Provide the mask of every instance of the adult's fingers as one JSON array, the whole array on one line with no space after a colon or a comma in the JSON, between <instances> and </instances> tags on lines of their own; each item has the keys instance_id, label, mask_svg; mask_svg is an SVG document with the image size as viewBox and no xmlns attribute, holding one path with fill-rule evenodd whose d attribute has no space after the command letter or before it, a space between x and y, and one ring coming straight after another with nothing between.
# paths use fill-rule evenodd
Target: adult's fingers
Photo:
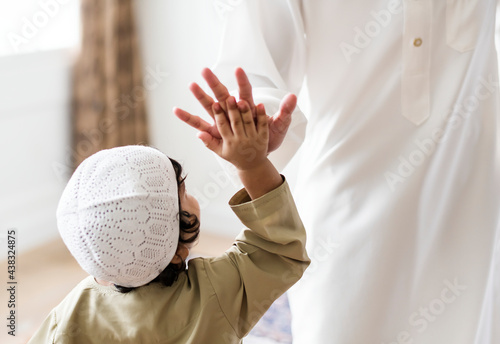
<instances>
[{"instance_id":1,"label":"adult's fingers","mask_svg":"<svg viewBox=\"0 0 500 344\"><path fill-rule=\"evenodd\" d=\"M197 84L195 83L191 83L189 87L190 90L195 97L205 109L213 119L214 116L212 107L214 103L214 99L204 92L204 90Z\"/></svg>"},{"instance_id":2,"label":"adult's fingers","mask_svg":"<svg viewBox=\"0 0 500 344\"><path fill-rule=\"evenodd\" d=\"M239 67L235 70L235 74L239 90L239 98L246 101L249 105L250 109L254 114L255 112L255 108L252 91L252 87L246 74L242 68L240 67Z\"/></svg>"},{"instance_id":3,"label":"adult's fingers","mask_svg":"<svg viewBox=\"0 0 500 344\"><path fill-rule=\"evenodd\" d=\"M227 89L219 80L213 72L208 68L204 68L201 73L203 77L214 94L216 98L221 105L224 111L227 111L226 105L226 101L230 95Z\"/></svg>"},{"instance_id":4,"label":"adult's fingers","mask_svg":"<svg viewBox=\"0 0 500 344\"><path fill-rule=\"evenodd\" d=\"M192 127L200 131L205 131L216 138L220 139L221 136L216 126L209 123L197 116L195 116L186 111L176 107L174 107L173 112L178 118L186 123Z\"/></svg>"},{"instance_id":5,"label":"adult's fingers","mask_svg":"<svg viewBox=\"0 0 500 344\"><path fill-rule=\"evenodd\" d=\"M245 132L247 137L253 137L257 134L257 130L256 130L254 118L249 105L246 101L242 100L240 100L237 105L241 115L243 126Z\"/></svg>"},{"instance_id":6,"label":"adult's fingers","mask_svg":"<svg viewBox=\"0 0 500 344\"><path fill-rule=\"evenodd\" d=\"M232 130L235 136L239 137L243 137L246 136L241 115L236 102L235 98L231 96L227 100L226 105L227 103L227 110Z\"/></svg>"},{"instance_id":7,"label":"adult's fingers","mask_svg":"<svg viewBox=\"0 0 500 344\"><path fill-rule=\"evenodd\" d=\"M297 97L293 94L288 94L281 100L280 107L277 114L272 118L271 125L271 131L279 133L286 132L291 122L292 118L292 114L295 109L297 102Z\"/></svg>"},{"instance_id":8,"label":"adult's fingers","mask_svg":"<svg viewBox=\"0 0 500 344\"><path fill-rule=\"evenodd\" d=\"M198 138L200 138L207 148L220 155L222 146L222 140L214 137L208 133L203 131L198 133Z\"/></svg>"},{"instance_id":9,"label":"adult's fingers","mask_svg":"<svg viewBox=\"0 0 500 344\"><path fill-rule=\"evenodd\" d=\"M278 111L285 113L285 112L290 115L293 113L297 104L297 96L289 92L282 100L280 104L280 110Z\"/></svg>"},{"instance_id":10,"label":"adult's fingers","mask_svg":"<svg viewBox=\"0 0 500 344\"><path fill-rule=\"evenodd\" d=\"M186 111L176 107L174 107L173 110L174 113L178 118L197 130L204 131L209 131L212 126L209 123L197 116L195 116Z\"/></svg>"}]
</instances>

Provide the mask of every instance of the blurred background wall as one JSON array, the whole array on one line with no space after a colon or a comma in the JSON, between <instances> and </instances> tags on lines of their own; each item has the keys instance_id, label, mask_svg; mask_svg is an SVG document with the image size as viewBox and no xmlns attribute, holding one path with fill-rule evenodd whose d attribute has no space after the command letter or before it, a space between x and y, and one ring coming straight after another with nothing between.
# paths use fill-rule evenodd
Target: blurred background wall
<instances>
[{"instance_id":1,"label":"blurred background wall","mask_svg":"<svg viewBox=\"0 0 500 344\"><path fill-rule=\"evenodd\" d=\"M57 202L66 180L57 168L57 164L66 164L67 151L70 147L70 70L79 35L79 7L76 1L71 2L51 8L43 8L38 1L26 0L17 2L1 0L0 5L0 153L1 161L0 176L0 238L5 239L8 228L18 228L18 248L22 251L52 239L57 233L54 214ZM2 251L2 259L5 259L6 250Z\"/></svg>"},{"instance_id":2,"label":"blurred background wall","mask_svg":"<svg viewBox=\"0 0 500 344\"><path fill-rule=\"evenodd\" d=\"M72 171L71 116L71 78L73 65L79 52L80 34L80 5L78 0L25 0L18 2L0 0L0 241L5 242L7 228L17 228L19 252L23 252L58 237L55 216L58 199ZM211 27L206 14L222 15L220 9L214 8L213 3L202 0L177 1L173 0L136 0L136 21L142 60L143 77L148 79L145 89L150 144L182 162L188 175L187 184L189 191L197 197L202 207L202 222L204 231L233 236L239 231L240 225L227 206L228 199L236 189L227 179L213 156L196 137L195 131L179 121L172 113L172 106L178 106L205 117L204 110L197 104L187 88L191 81L201 82L199 75L201 68L214 64L217 54L217 28ZM222 10L228 11L238 2L221 0Z\"/></svg>"}]
</instances>

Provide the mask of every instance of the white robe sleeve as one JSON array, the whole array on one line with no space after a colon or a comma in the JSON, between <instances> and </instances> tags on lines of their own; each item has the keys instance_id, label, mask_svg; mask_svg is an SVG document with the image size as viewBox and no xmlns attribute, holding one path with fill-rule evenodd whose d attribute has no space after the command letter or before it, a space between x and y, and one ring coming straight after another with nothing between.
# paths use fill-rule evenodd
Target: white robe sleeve
<instances>
[{"instance_id":1,"label":"white robe sleeve","mask_svg":"<svg viewBox=\"0 0 500 344\"><path fill-rule=\"evenodd\" d=\"M278 111L280 102L285 95L291 92L298 95L303 82L305 70L305 36L300 8L300 2L296 0L233 0L229 1L214 1L214 25L219 27L218 58L212 69L233 95L237 96L237 86L234 75L235 67L242 67L248 75L253 88L253 95L256 104L261 103L265 104L267 115L273 115ZM297 108L292 115L292 123L281 147L269 155L270 159L280 171L283 169L299 148L304 138L307 121L303 113ZM228 171L224 166L231 176L235 174Z\"/></svg>"}]
</instances>

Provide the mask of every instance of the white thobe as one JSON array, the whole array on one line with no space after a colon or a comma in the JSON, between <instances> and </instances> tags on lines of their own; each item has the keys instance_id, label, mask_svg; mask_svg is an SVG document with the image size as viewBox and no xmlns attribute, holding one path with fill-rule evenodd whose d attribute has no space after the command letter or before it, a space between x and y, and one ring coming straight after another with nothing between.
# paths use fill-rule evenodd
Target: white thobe
<instances>
[{"instance_id":1,"label":"white thobe","mask_svg":"<svg viewBox=\"0 0 500 344\"><path fill-rule=\"evenodd\" d=\"M213 14L221 34L219 56L215 71L229 84L234 66L241 66L251 75L256 102L264 102L272 114L286 93L303 91L309 105L301 109L308 121L298 166L298 178L294 194L308 233L308 252L313 262L304 277L290 292L293 337L296 344L364 344L375 343L500 344L500 203L498 89L497 58L494 43L496 0L219 0L213 2ZM302 113L296 110L294 117L299 124L280 150L288 158L296 148Z\"/></svg>"}]
</instances>

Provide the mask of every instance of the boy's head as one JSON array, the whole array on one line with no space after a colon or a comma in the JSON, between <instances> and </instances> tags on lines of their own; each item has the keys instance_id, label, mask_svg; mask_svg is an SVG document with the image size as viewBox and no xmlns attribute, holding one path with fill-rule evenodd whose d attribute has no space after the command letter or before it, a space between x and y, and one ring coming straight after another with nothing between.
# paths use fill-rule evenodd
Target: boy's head
<instances>
[{"instance_id":1,"label":"boy's head","mask_svg":"<svg viewBox=\"0 0 500 344\"><path fill-rule=\"evenodd\" d=\"M179 186L183 187L180 165L156 149L143 146L125 146L101 151L84 160L74 173L64 191L57 209L57 220L60 233L67 247L84 270L96 278L126 288L133 288L147 284L159 276L173 260L179 261L179 250L186 241L180 230L185 232L186 227L191 227L188 243L196 239L199 225L197 216L180 209Z\"/></svg>"}]
</instances>

